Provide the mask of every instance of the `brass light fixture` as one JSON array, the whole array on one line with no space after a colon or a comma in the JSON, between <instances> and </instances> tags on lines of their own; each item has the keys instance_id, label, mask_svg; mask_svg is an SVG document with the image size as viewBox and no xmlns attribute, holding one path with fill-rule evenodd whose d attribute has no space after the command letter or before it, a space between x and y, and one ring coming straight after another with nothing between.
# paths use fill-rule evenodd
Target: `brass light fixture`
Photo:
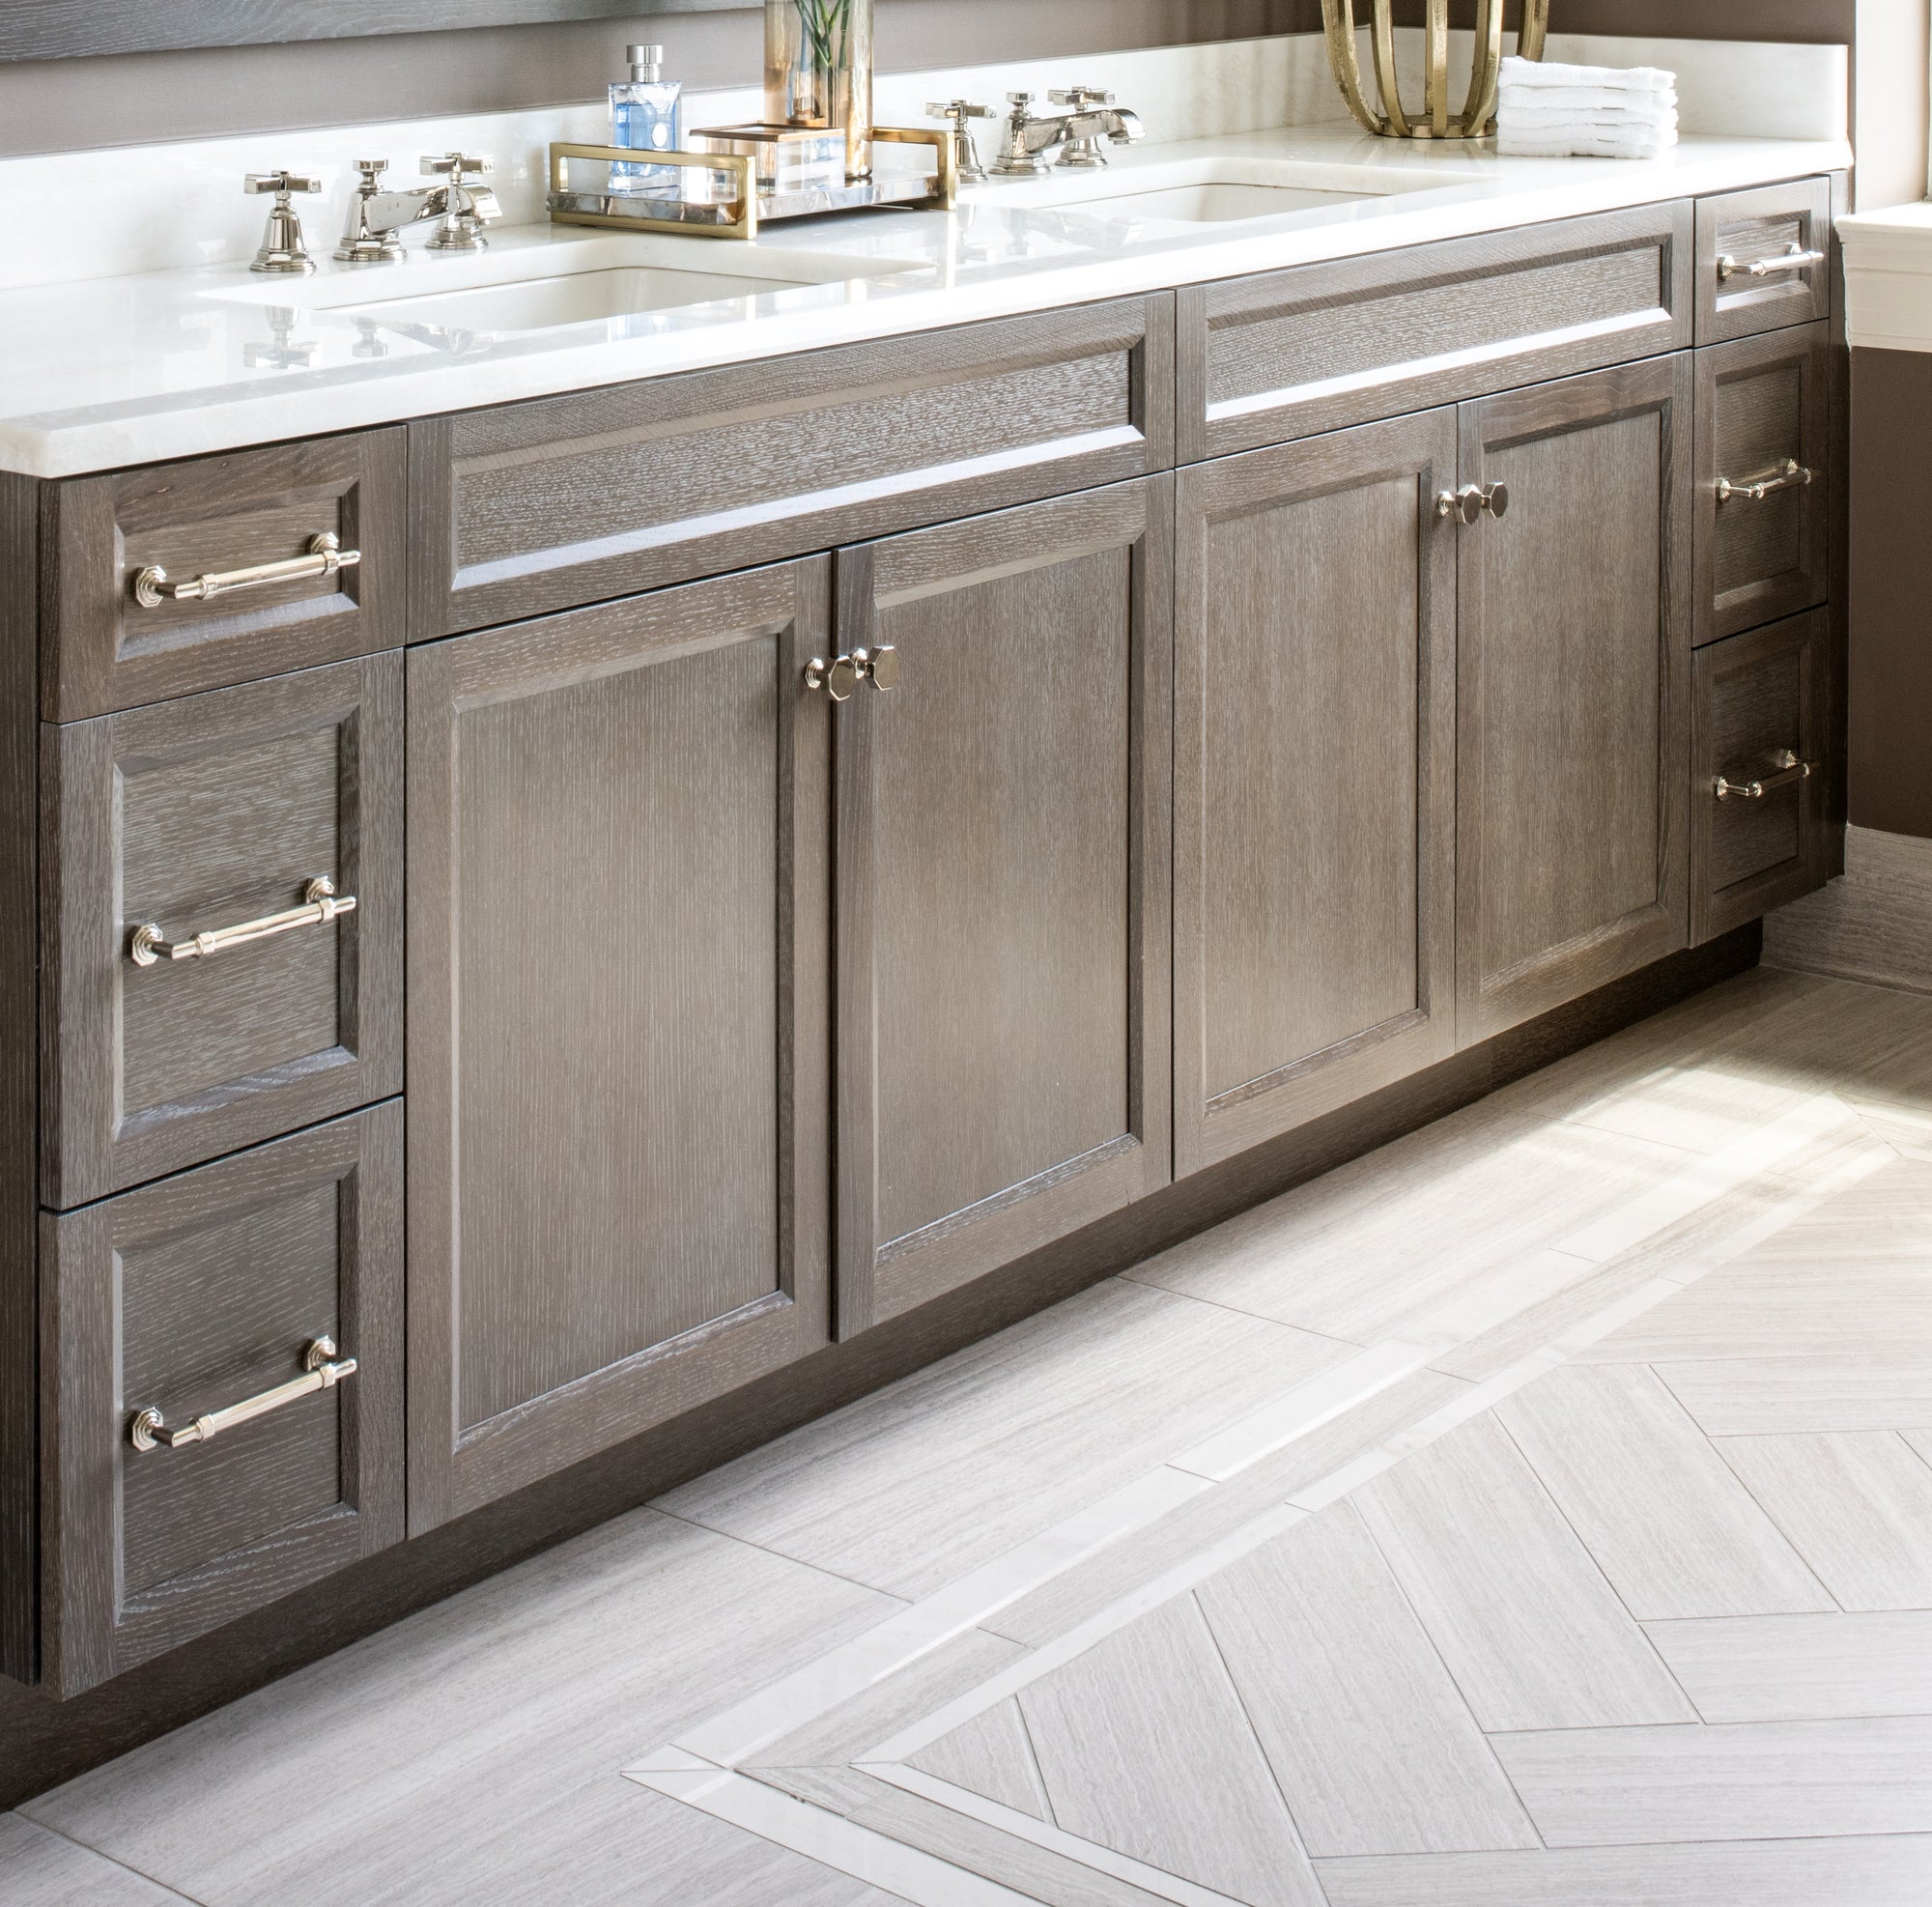
<instances>
[{"instance_id":1,"label":"brass light fixture","mask_svg":"<svg viewBox=\"0 0 1932 1907\"><path fill-rule=\"evenodd\" d=\"M1366 129L1380 136L1424 139L1481 138L1492 128L1504 29L1504 0L1477 0L1474 53L1468 92L1461 114L1449 113L1448 0L1425 0L1425 93L1421 114L1410 114L1402 104L1397 75L1392 0L1372 0L1371 40L1380 112L1369 105L1358 56L1356 0L1321 0L1331 69L1354 118ZM1548 29L1548 0L1523 0L1517 51L1521 58L1541 59Z\"/></svg>"}]
</instances>

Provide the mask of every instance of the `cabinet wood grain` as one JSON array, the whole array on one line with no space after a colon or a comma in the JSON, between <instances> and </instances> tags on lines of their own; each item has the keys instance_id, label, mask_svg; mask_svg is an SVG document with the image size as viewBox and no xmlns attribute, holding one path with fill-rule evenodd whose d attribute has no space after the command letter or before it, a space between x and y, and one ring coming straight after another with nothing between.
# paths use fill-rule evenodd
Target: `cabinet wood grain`
<instances>
[{"instance_id":1,"label":"cabinet wood grain","mask_svg":"<svg viewBox=\"0 0 1932 1907\"><path fill-rule=\"evenodd\" d=\"M67 1697L224 1625L403 1536L402 1106L395 1101L71 1213L43 1218L43 1434L44 1678L51 1694ZM299 1377L304 1345L325 1334L358 1367L351 1377L198 1443L136 1451L128 1435L133 1412L152 1405L176 1426Z\"/></svg>"},{"instance_id":2,"label":"cabinet wood grain","mask_svg":"<svg viewBox=\"0 0 1932 1907\"><path fill-rule=\"evenodd\" d=\"M1829 261L1756 277L1747 269L1754 263L1773 260L1792 249L1828 254L1832 248L1832 195L1834 177L1813 177L1700 199L1696 203L1695 333L1698 345L1713 344L1774 328L1826 319L1831 314L1833 274ZM1720 266L1726 257L1733 262L1727 272Z\"/></svg>"},{"instance_id":3,"label":"cabinet wood grain","mask_svg":"<svg viewBox=\"0 0 1932 1907\"><path fill-rule=\"evenodd\" d=\"M406 432L398 427L233 452L191 462L152 466L43 485L43 711L61 722L399 646L405 635L407 526ZM329 530L361 559L330 577L277 583L211 598L139 606L131 590L137 571L157 564L175 581L300 556L310 536Z\"/></svg>"},{"instance_id":4,"label":"cabinet wood grain","mask_svg":"<svg viewBox=\"0 0 1932 1907\"><path fill-rule=\"evenodd\" d=\"M0 479L0 1673L28 1682L38 1673L37 1312L38 1285L35 1205L38 1169L38 744L35 642L39 485L8 472Z\"/></svg>"},{"instance_id":5,"label":"cabinet wood grain","mask_svg":"<svg viewBox=\"0 0 1932 1907\"><path fill-rule=\"evenodd\" d=\"M414 561L412 634L417 640L712 574L1168 467L1173 461L1173 297L1161 293L459 414L410 426Z\"/></svg>"},{"instance_id":6,"label":"cabinet wood grain","mask_svg":"<svg viewBox=\"0 0 1932 1907\"><path fill-rule=\"evenodd\" d=\"M893 645L902 662L900 686L885 694L869 686L825 717L837 736L838 1322L843 1337L1004 1265L1166 1183L1171 1174L1169 1070L1169 830L1172 660L1171 479L1153 479L1034 505L839 554L840 645Z\"/></svg>"},{"instance_id":7,"label":"cabinet wood grain","mask_svg":"<svg viewBox=\"0 0 1932 1907\"><path fill-rule=\"evenodd\" d=\"M1836 360L1827 323L1782 328L1696 353L1697 400L1695 576L1695 641L1707 642L1824 603L1830 590L1830 536L1835 470L1830 425L1832 387ZM1734 485L1776 472L1788 461L1812 473L1808 484L1769 494L1760 500L1735 495L1720 503L1717 484L1725 477Z\"/></svg>"},{"instance_id":8,"label":"cabinet wood grain","mask_svg":"<svg viewBox=\"0 0 1932 1907\"><path fill-rule=\"evenodd\" d=\"M1691 337L1691 207L1679 201L1185 288L1178 295L1178 454L1182 464L1684 347Z\"/></svg>"},{"instance_id":9,"label":"cabinet wood grain","mask_svg":"<svg viewBox=\"0 0 1932 1907\"><path fill-rule=\"evenodd\" d=\"M1462 409L1462 475L1466 483L1508 485L1509 513L1459 529L1459 1041L1481 1039L1684 946L1688 930L1688 798L1691 490L1691 358L1681 354L1485 400Z\"/></svg>"},{"instance_id":10,"label":"cabinet wood grain","mask_svg":"<svg viewBox=\"0 0 1932 1907\"><path fill-rule=\"evenodd\" d=\"M814 558L418 648L410 658L411 1528L420 1531L723 1394L827 1341L828 732L802 671L827 637L829 562Z\"/></svg>"},{"instance_id":11,"label":"cabinet wood grain","mask_svg":"<svg viewBox=\"0 0 1932 1907\"><path fill-rule=\"evenodd\" d=\"M1698 649L1695 660L1691 795L1691 941L1698 944L1822 886L1832 873L1829 838L1830 786L1828 738L1830 622L1825 612L1813 612ZM1812 766L1814 772L1802 781L1769 787L1761 798L1716 798L1718 778L1746 785L1780 772L1786 752Z\"/></svg>"},{"instance_id":12,"label":"cabinet wood grain","mask_svg":"<svg viewBox=\"0 0 1932 1907\"><path fill-rule=\"evenodd\" d=\"M1456 530L1435 513L1436 494L1456 488L1457 418L1452 408L1187 469L1178 478L1175 855L1175 1077L1177 1174L1191 1172L1364 1095L1454 1051Z\"/></svg>"},{"instance_id":13,"label":"cabinet wood grain","mask_svg":"<svg viewBox=\"0 0 1932 1907\"><path fill-rule=\"evenodd\" d=\"M402 658L392 652L44 730L43 1200L69 1207L399 1091L402 1081ZM312 877L327 876L357 907L332 921L185 961L137 966L129 955L132 932L150 922L177 941L296 907Z\"/></svg>"}]
</instances>

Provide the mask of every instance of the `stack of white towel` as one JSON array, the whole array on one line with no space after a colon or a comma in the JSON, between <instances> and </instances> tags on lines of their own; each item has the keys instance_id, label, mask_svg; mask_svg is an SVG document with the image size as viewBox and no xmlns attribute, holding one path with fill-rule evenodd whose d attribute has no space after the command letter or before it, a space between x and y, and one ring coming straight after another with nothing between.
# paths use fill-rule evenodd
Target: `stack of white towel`
<instances>
[{"instance_id":1,"label":"stack of white towel","mask_svg":"<svg viewBox=\"0 0 1932 1907\"><path fill-rule=\"evenodd\" d=\"M1656 157L1677 142L1677 99L1674 73L1651 68L1619 69L1539 63L1512 57L1501 61L1497 111L1497 150L1502 155L1543 157L1579 156L1643 159Z\"/></svg>"}]
</instances>

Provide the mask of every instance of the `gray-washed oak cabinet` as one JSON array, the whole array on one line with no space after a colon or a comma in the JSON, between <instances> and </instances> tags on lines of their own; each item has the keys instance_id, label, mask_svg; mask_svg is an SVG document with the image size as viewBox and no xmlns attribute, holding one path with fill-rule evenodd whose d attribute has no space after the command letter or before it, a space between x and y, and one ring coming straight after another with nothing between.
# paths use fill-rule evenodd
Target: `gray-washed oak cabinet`
<instances>
[{"instance_id":1,"label":"gray-washed oak cabinet","mask_svg":"<svg viewBox=\"0 0 1932 1907\"><path fill-rule=\"evenodd\" d=\"M658 1427L708 1422L754 1379L810 1380L934 1300L1030 1258L1127 1237L1143 1200L1219 1215L1269 1143L1820 883L1829 870L1840 605L1831 599L1839 350L1825 263L1750 277L1748 257L1828 247L1829 181L1796 183L334 437L54 483L0 477L0 797L21 825L0 836L0 1665L71 1695L399 1544L453 1574L466 1536L412 1542ZM325 537L360 556L224 610L142 602L139 575L283 560ZM1719 501L1718 480L1790 459L1810 481Z\"/></svg>"}]
</instances>

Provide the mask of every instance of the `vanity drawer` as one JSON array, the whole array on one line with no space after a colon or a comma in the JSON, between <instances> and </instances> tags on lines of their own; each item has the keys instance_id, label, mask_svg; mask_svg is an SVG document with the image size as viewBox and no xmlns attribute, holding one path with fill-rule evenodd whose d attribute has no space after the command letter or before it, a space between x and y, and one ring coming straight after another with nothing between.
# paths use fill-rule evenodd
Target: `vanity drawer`
<instances>
[{"instance_id":1,"label":"vanity drawer","mask_svg":"<svg viewBox=\"0 0 1932 1907\"><path fill-rule=\"evenodd\" d=\"M1818 610L1701 648L1693 661L1691 942L1701 943L1820 887L1830 875L1828 831L1830 778L1827 746L1829 616Z\"/></svg>"},{"instance_id":2,"label":"vanity drawer","mask_svg":"<svg viewBox=\"0 0 1932 1907\"><path fill-rule=\"evenodd\" d=\"M405 631L406 432L395 428L248 450L49 484L45 491L43 712L49 720L68 721L398 646ZM207 578L230 580L210 596L177 597L166 592ZM300 570L292 579L247 582L248 571L280 565ZM320 574L332 555L341 567Z\"/></svg>"},{"instance_id":3,"label":"vanity drawer","mask_svg":"<svg viewBox=\"0 0 1932 1907\"><path fill-rule=\"evenodd\" d=\"M1185 464L1679 349L1690 343L1690 204L1681 201L1185 288L1178 302L1179 457Z\"/></svg>"},{"instance_id":4,"label":"vanity drawer","mask_svg":"<svg viewBox=\"0 0 1932 1907\"><path fill-rule=\"evenodd\" d=\"M402 1104L397 1100L66 1215L44 1215L42 1228L43 1676L52 1694L70 1696L234 1620L400 1539L404 1535ZM253 1416L233 1409L287 1387L292 1392ZM210 1414L205 1436L168 1445Z\"/></svg>"},{"instance_id":5,"label":"vanity drawer","mask_svg":"<svg viewBox=\"0 0 1932 1907\"><path fill-rule=\"evenodd\" d=\"M412 640L526 617L1146 473L1172 464L1173 298L1165 293L450 415L411 426L410 465L416 541L411 617Z\"/></svg>"},{"instance_id":6,"label":"vanity drawer","mask_svg":"<svg viewBox=\"0 0 1932 1907\"><path fill-rule=\"evenodd\" d=\"M1820 322L1747 338L1696 353L1697 405L1696 642L1708 642L1823 603L1829 590L1830 393L1834 355L1828 325Z\"/></svg>"},{"instance_id":7,"label":"vanity drawer","mask_svg":"<svg viewBox=\"0 0 1932 1907\"><path fill-rule=\"evenodd\" d=\"M67 1208L389 1095L401 1089L402 847L402 662L395 652L43 730L43 1203ZM196 935L262 924L278 915L288 921L196 954ZM141 930L152 924L165 946L151 957Z\"/></svg>"},{"instance_id":8,"label":"vanity drawer","mask_svg":"<svg viewBox=\"0 0 1932 1907\"><path fill-rule=\"evenodd\" d=\"M1831 179L1821 176L1701 199L1696 202L1696 342L1702 345L1827 318L1831 308ZM1780 262L1788 258L1810 260L1795 267Z\"/></svg>"}]
</instances>

